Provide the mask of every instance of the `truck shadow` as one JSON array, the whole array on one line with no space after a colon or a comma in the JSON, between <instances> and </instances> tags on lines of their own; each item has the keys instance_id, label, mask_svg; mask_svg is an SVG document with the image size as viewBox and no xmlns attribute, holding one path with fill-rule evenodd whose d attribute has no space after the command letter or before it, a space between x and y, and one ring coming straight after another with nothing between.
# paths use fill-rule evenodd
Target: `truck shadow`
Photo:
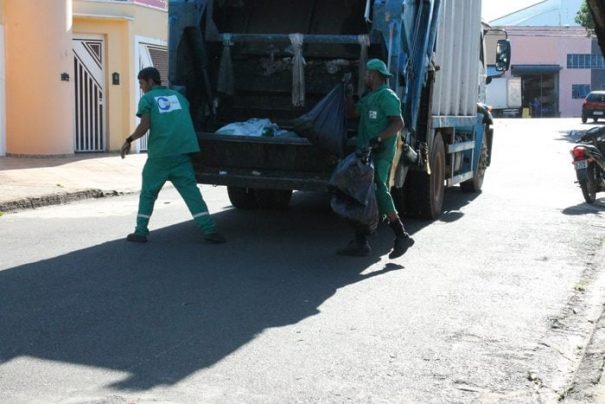
<instances>
[{"instance_id":1,"label":"truck shadow","mask_svg":"<svg viewBox=\"0 0 605 404\"><path fill-rule=\"evenodd\" d=\"M366 258L340 257L333 253L349 236L347 226L342 224L326 209L304 204L287 212L227 210L214 216L229 239L228 244L213 246L204 244L196 227L188 222L153 231L150 243L135 246L120 239L52 258L0 271L0 364L24 356L126 372L129 376L109 386L119 390L141 391L160 385L171 385L200 370L209 367L245 345L266 329L294 324L319 313L321 304L336 293L338 289L404 267L388 264L366 273L367 268L379 261L379 255L387 252L390 242L382 248L376 239L377 254Z\"/></svg>"},{"instance_id":2,"label":"truck shadow","mask_svg":"<svg viewBox=\"0 0 605 404\"><path fill-rule=\"evenodd\" d=\"M394 262L379 258L390 250L392 239L389 229L383 226L372 240L375 250L373 256L362 258L339 257L333 252L350 238L349 228L332 215L323 200L303 196L295 198L293 209L285 212L228 210L215 215L217 222L229 239L227 245L204 245L197 229L190 221L153 231L149 244L136 245L119 239L52 258L0 271L0 364L21 357L32 357L123 372L128 375L107 387L124 391L144 391L160 385L172 385L200 370L210 367L250 342L266 329L295 324L320 313L320 306L340 289L376 276L385 276L393 270L405 270L405 256ZM412 233L417 232L429 222L407 220L406 224Z\"/></svg>"}]
</instances>

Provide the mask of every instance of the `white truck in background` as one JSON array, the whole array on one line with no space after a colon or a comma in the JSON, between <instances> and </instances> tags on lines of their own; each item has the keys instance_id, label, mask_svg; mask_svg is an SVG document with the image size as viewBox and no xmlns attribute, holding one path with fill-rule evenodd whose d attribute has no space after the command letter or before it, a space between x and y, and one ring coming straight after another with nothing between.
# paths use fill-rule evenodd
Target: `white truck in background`
<instances>
[{"instance_id":1,"label":"white truck in background","mask_svg":"<svg viewBox=\"0 0 605 404\"><path fill-rule=\"evenodd\" d=\"M491 107L492 113L494 117L521 117L522 107L521 77L501 77L499 78L493 78L486 89L486 104Z\"/></svg>"}]
</instances>

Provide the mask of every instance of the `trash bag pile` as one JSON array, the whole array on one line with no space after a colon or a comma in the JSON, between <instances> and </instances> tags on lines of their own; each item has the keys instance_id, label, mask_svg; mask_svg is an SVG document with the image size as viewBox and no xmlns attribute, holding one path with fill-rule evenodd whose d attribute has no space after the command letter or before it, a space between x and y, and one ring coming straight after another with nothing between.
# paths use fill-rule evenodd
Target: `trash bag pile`
<instances>
[{"instance_id":1,"label":"trash bag pile","mask_svg":"<svg viewBox=\"0 0 605 404\"><path fill-rule=\"evenodd\" d=\"M222 127L216 131L217 134L262 137L299 137L296 133L280 128L279 126L268 119L253 118L243 122L235 122Z\"/></svg>"},{"instance_id":2,"label":"trash bag pile","mask_svg":"<svg viewBox=\"0 0 605 404\"><path fill-rule=\"evenodd\" d=\"M338 85L319 102L316 105L311 111L295 119L292 123L294 131L322 149L339 157L344 156L347 133L347 128L345 112L345 84L342 83Z\"/></svg>"},{"instance_id":3,"label":"trash bag pile","mask_svg":"<svg viewBox=\"0 0 605 404\"><path fill-rule=\"evenodd\" d=\"M377 202L375 194L374 168L369 159L369 152L357 152L349 155L337 165L330 179L328 186L333 195L331 199L331 208L338 216L358 227L362 228L369 234L375 231L379 222L379 215Z\"/></svg>"}]
</instances>

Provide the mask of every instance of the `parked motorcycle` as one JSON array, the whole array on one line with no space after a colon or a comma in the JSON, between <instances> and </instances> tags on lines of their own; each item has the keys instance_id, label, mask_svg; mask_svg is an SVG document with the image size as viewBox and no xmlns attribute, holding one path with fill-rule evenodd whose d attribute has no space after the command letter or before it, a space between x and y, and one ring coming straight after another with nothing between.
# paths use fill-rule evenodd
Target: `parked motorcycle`
<instances>
[{"instance_id":1,"label":"parked motorcycle","mask_svg":"<svg viewBox=\"0 0 605 404\"><path fill-rule=\"evenodd\" d=\"M595 202L596 198L596 192L605 192L605 127L594 127L589 130L579 139L578 144L571 151L578 181L585 199L587 203L591 204Z\"/></svg>"}]
</instances>

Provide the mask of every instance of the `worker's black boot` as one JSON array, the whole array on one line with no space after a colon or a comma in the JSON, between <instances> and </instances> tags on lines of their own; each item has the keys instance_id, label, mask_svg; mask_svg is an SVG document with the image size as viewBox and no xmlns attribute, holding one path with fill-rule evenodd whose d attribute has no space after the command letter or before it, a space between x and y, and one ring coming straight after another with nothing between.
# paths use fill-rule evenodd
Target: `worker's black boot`
<instances>
[{"instance_id":1,"label":"worker's black boot","mask_svg":"<svg viewBox=\"0 0 605 404\"><path fill-rule=\"evenodd\" d=\"M221 244L226 242L226 241L225 237L221 234L217 232L212 232L214 233L207 234L204 236L204 240L208 243L213 244Z\"/></svg>"},{"instance_id":2,"label":"worker's black boot","mask_svg":"<svg viewBox=\"0 0 605 404\"><path fill-rule=\"evenodd\" d=\"M337 255L351 256L355 256L359 257L368 256L371 252L371 248L369 244L367 235L361 231L356 231L355 239L350 241L347 246L337 251Z\"/></svg>"},{"instance_id":3,"label":"worker's black boot","mask_svg":"<svg viewBox=\"0 0 605 404\"><path fill-rule=\"evenodd\" d=\"M147 241L147 237L144 235L133 233L127 235L127 241L138 243L146 243Z\"/></svg>"},{"instance_id":4,"label":"worker's black boot","mask_svg":"<svg viewBox=\"0 0 605 404\"><path fill-rule=\"evenodd\" d=\"M397 258L403 255L407 250L410 247L414 244L414 241L405 230L403 224L400 219L388 222L395 235L394 247L392 251L389 255L389 258L392 259Z\"/></svg>"}]
</instances>

